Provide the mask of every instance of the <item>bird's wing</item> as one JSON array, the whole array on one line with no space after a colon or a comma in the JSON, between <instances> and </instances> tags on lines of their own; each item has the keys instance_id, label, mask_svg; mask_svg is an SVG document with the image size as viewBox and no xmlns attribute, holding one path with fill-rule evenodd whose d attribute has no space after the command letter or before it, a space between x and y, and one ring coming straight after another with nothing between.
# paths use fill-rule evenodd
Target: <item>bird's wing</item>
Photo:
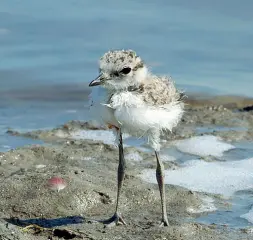
<instances>
[{"instance_id":1,"label":"bird's wing","mask_svg":"<svg viewBox=\"0 0 253 240\"><path fill-rule=\"evenodd\" d=\"M164 105L172 104L176 104L180 102L182 99L182 93L176 89L175 85L174 85L173 81L165 77L154 77L149 81L143 85L142 90L139 94L140 94L140 96L146 104L150 106L161 107Z\"/></svg>"},{"instance_id":2,"label":"bird's wing","mask_svg":"<svg viewBox=\"0 0 253 240\"><path fill-rule=\"evenodd\" d=\"M110 101L110 107L114 110L114 114L115 118L121 125L123 127L132 134L139 131L145 132L146 131L150 131L152 129L157 129L159 130L166 129L170 130L177 125L178 122L181 118L183 111L183 104L180 100L180 93L175 87L173 83L168 83L164 80L159 78L152 81L142 86L138 89L134 88L130 91L126 91L118 93L113 94Z\"/></svg>"}]
</instances>

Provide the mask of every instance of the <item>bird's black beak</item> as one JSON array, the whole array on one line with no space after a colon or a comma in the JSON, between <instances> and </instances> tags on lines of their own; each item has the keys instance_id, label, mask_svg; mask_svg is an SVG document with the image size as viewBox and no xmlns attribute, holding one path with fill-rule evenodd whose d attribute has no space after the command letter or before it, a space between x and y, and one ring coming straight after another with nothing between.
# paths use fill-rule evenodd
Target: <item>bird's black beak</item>
<instances>
[{"instance_id":1,"label":"bird's black beak","mask_svg":"<svg viewBox=\"0 0 253 240\"><path fill-rule=\"evenodd\" d=\"M98 86L96 85L101 85L101 80L102 74L100 74L97 78L89 83L89 87Z\"/></svg>"}]
</instances>

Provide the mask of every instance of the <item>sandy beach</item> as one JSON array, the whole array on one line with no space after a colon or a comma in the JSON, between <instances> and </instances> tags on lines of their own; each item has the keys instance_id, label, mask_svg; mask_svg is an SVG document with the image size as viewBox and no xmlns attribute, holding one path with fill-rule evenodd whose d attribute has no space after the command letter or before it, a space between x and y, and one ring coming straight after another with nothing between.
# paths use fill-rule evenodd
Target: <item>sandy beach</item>
<instances>
[{"instance_id":1,"label":"sandy beach","mask_svg":"<svg viewBox=\"0 0 253 240\"><path fill-rule=\"evenodd\" d=\"M226 225L208 224L198 223L197 218L208 213L208 207L203 209L203 199L210 197L214 199L221 209L230 209L223 202L219 195L190 190L186 188L170 184L166 185L168 215L170 227L159 227L160 215L160 199L157 185L143 180L140 176L144 169L155 169L154 153L128 146L124 149L128 160L127 173L120 203L120 210L128 225L111 228L104 228L103 224L91 222L95 219L105 219L111 216L114 210L116 195L116 173L118 158L118 153L115 145L98 141L72 137L79 131L101 131L88 123L77 121L70 121L60 127L50 130L39 130L22 133L18 132L14 129L9 129L8 134L19 137L24 137L43 140L45 144L27 146L0 153L0 190L1 194L0 209L0 239L6 240L55 239L104 239L194 239L252 239L252 227L232 228ZM253 142L253 119L252 110L253 100L236 97L217 97L203 100L192 96L187 101L187 108L182 121L172 134L164 134L164 146L176 141L206 134L195 130L200 127L208 130L208 135L217 136L227 143L243 141L248 142ZM59 192L51 190L47 185L47 180L54 176L59 176L66 181L67 186ZM169 170L177 169L181 166L177 161L165 161L165 167ZM221 160L217 157L209 157L201 160L216 162ZM209 131L211 126L224 127L222 131L215 130Z\"/></svg>"}]
</instances>

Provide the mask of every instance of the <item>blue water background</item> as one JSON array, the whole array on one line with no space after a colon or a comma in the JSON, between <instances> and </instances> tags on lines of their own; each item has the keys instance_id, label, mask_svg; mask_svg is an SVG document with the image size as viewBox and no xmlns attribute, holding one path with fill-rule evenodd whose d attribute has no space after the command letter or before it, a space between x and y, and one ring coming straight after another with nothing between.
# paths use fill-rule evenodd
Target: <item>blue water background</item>
<instances>
[{"instance_id":1,"label":"blue water background","mask_svg":"<svg viewBox=\"0 0 253 240\"><path fill-rule=\"evenodd\" d=\"M97 74L97 61L104 52L110 49L130 48L135 50L145 61L155 73L171 75L183 90L204 94L233 94L253 97L253 17L252 13L253 5L252 0L234 1L236 0L211 1L193 0L189 1L175 0L167 1L163 0L151 1L132 0L124 1L109 0L105 1L81 0L45 0L41 1L29 0L0 0L0 150L4 150L18 146L12 138L8 138L4 133L9 128L24 130L54 127L72 119L85 120L88 114L84 106L87 102L88 84Z\"/></svg>"}]
</instances>

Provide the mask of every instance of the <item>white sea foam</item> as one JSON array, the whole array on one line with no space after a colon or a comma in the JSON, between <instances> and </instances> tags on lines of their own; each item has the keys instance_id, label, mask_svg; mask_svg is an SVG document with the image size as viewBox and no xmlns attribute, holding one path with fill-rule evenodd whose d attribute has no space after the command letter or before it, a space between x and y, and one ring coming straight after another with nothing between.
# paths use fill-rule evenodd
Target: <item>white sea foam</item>
<instances>
[{"instance_id":1,"label":"white sea foam","mask_svg":"<svg viewBox=\"0 0 253 240\"><path fill-rule=\"evenodd\" d=\"M2 145L1 147L5 149L11 149L11 146L7 145Z\"/></svg>"},{"instance_id":2,"label":"white sea foam","mask_svg":"<svg viewBox=\"0 0 253 240\"><path fill-rule=\"evenodd\" d=\"M173 156L165 154L160 154L160 158L163 162L176 161L176 158Z\"/></svg>"},{"instance_id":3,"label":"white sea foam","mask_svg":"<svg viewBox=\"0 0 253 240\"><path fill-rule=\"evenodd\" d=\"M125 155L125 159L131 161L138 162L143 160L143 157L137 152L132 152L130 153L129 153Z\"/></svg>"},{"instance_id":4,"label":"white sea foam","mask_svg":"<svg viewBox=\"0 0 253 240\"><path fill-rule=\"evenodd\" d=\"M0 145L0 153L1 151L5 152L11 150L11 146L7 145Z\"/></svg>"},{"instance_id":5,"label":"white sea foam","mask_svg":"<svg viewBox=\"0 0 253 240\"><path fill-rule=\"evenodd\" d=\"M179 151L195 155L202 156L209 156L209 155L217 157L221 157L223 153L223 152L236 148L232 145L224 142L219 139L218 137L209 135L204 135L206 136L198 136L183 140L178 140L180 141L175 142L175 145Z\"/></svg>"},{"instance_id":6,"label":"white sea foam","mask_svg":"<svg viewBox=\"0 0 253 240\"><path fill-rule=\"evenodd\" d=\"M235 192L239 190L250 189L253 187L253 158L238 161L222 162L207 162L200 160L193 160L186 163L180 168L173 170L165 170L165 183L168 184L178 185L194 191L207 192L207 193L222 194L226 196L231 196ZM153 183L156 183L155 174L153 169L147 169L140 175L143 180Z\"/></svg>"},{"instance_id":7,"label":"white sea foam","mask_svg":"<svg viewBox=\"0 0 253 240\"><path fill-rule=\"evenodd\" d=\"M189 207L187 210L188 212L193 213L198 213L209 212L213 212L217 210L217 209L214 204L214 199L210 197L206 196L207 197L203 197L201 198L202 202L202 205L198 208L193 208Z\"/></svg>"},{"instance_id":8,"label":"white sea foam","mask_svg":"<svg viewBox=\"0 0 253 240\"><path fill-rule=\"evenodd\" d=\"M240 216L242 218L246 219L248 222L253 223L253 206L250 211L247 213Z\"/></svg>"}]
</instances>

